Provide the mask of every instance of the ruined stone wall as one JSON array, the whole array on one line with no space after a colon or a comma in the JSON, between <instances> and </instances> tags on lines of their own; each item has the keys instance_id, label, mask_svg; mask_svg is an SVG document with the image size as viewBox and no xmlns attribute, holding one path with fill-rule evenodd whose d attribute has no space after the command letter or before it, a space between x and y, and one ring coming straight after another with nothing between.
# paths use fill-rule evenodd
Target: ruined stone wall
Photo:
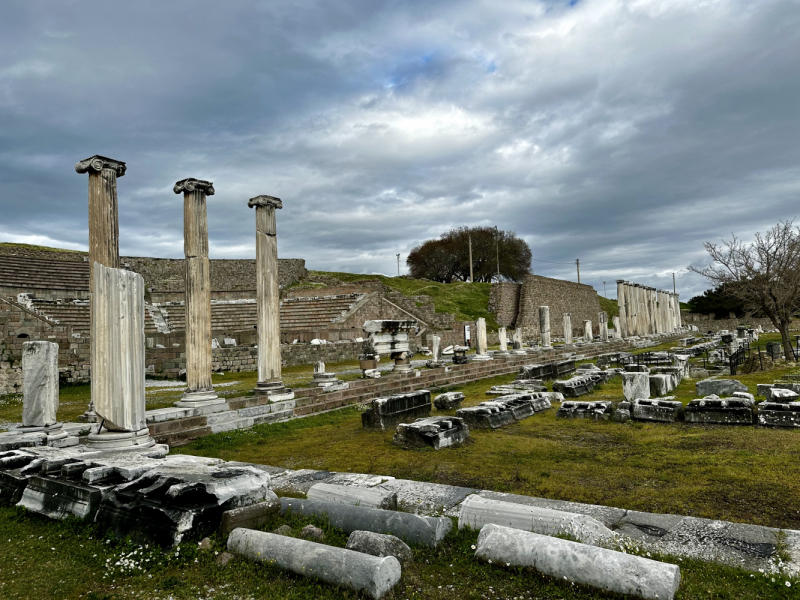
<instances>
[{"instance_id":1,"label":"ruined stone wall","mask_svg":"<svg viewBox=\"0 0 800 600\"><path fill-rule=\"evenodd\" d=\"M67 325L52 325L34 314L17 306L0 300L0 395L22 392L22 344L27 341L49 341L59 344L59 374L61 383L83 383L89 381L89 361L90 357L89 338L72 333L72 328Z\"/></svg>"},{"instance_id":2,"label":"ruined stone wall","mask_svg":"<svg viewBox=\"0 0 800 600\"><path fill-rule=\"evenodd\" d=\"M513 328L515 326L517 317L519 311L520 291L520 284L509 282L494 283L491 287L488 311L495 314L497 323L501 327Z\"/></svg>"},{"instance_id":3,"label":"ruined stone wall","mask_svg":"<svg viewBox=\"0 0 800 600\"><path fill-rule=\"evenodd\" d=\"M563 337L563 313L570 313L574 335L583 335L583 320L590 320L596 328L600 307L599 298L594 288L588 285L529 274L521 284L507 283L493 284L490 299L490 310L494 310L500 326L522 328L526 338L534 338L540 335L538 306L550 306L551 336ZM517 308L515 319L511 319L510 315L516 302ZM514 299L518 293L518 300Z\"/></svg>"},{"instance_id":4,"label":"ruined stone wall","mask_svg":"<svg viewBox=\"0 0 800 600\"><path fill-rule=\"evenodd\" d=\"M681 311L681 319L683 325L693 325L697 326L700 332L727 330L732 331L736 329L737 325L747 325L753 327L761 326L764 330L774 329L774 326L768 318L760 318L746 317L730 319L715 319L711 316L698 313L694 313Z\"/></svg>"}]
</instances>

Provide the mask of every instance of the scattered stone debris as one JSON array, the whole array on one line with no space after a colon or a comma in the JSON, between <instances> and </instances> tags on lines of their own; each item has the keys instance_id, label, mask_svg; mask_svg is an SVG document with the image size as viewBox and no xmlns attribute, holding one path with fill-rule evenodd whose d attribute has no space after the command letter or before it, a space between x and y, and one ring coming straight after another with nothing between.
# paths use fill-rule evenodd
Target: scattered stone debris
<instances>
[{"instance_id":1,"label":"scattered stone debris","mask_svg":"<svg viewBox=\"0 0 800 600\"><path fill-rule=\"evenodd\" d=\"M292 528L284 523L272 532L277 535L290 536L292 535Z\"/></svg>"},{"instance_id":2,"label":"scattered stone debris","mask_svg":"<svg viewBox=\"0 0 800 600\"><path fill-rule=\"evenodd\" d=\"M673 397L648 399L637 399L632 402L633 411L631 417L637 421L650 421L672 423L684 421L684 404Z\"/></svg>"},{"instance_id":3,"label":"scattered stone debris","mask_svg":"<svg viewBox=\"0 0 800 600\"><path fill-rule=\"evenodd\" d=\"M715 395L719 397L731 396L735 392L739 391L744 392L748 392L748 387L737 380L727 379L712 379L703 380L696 383L696 395L706 397L711 395Z\"/></svg>"},{"instance_id":4,"label":"scattered stone debris","mask_svg":"<svg viewBox=\"0 0 800 600\"><path fill-rule=\"evenodd\" d=\"M301 531L299 535L300 539L310 540L318 542L324 542L325 538L325 535L323 530L313 525L307 524Z\"/></svg>"},{"instance_id":5,"label":"scattered stone debris","mask_svg":"<svg viewBox=\"0 0 800 600\"><path fill-rule=\"evenodd\" d=\"M744 398L733 398L721 399L713 394L704 398L690 401L685 408L685 421L691 423L718 424L731 424L752 425L754 421L753 403L749 400Z\"/></svg>"},{"instance_id":6,"label":"scattered stone debris","mask_svg":"<svg viewBox=\"0 0 800 600\"><path fill-rule=\"evenodd\" d=\"M379 534L367 531L355 531L350 534L345 548L370 555L380 557L392 556L398 559L402 567L404 567L413 562L413 554L408 545L394 535Z\"/></svg>"},{"instance_id":7,"label":"scattered stone debris","mask_svg":"<svg viewBox=\"0 0 800 600\"><path fill-rule=\"evenodd\" d=\"M557 418L601 420L609 420L612 415L612 402L608 401L585 402L577 401L566 401L561 404L556 414Z\"/></svg>"},{"instance_id":8,"label":"scattered stone debris","mask_svg":"<svg viewBox=\"0 0 800 600\"><path fill-rule=\"evenodd\" d=\"M767 401L759 405L757 416L758 424L771 427L800 427L800 402L789 402Z\"/></svg>"},{"instance_id":9,"label":"scattered stone debris","mask_svg":"<svg viewBox=\"0 0 800 600\"><path fill-rule=\"evenodd\" d=\"M462 392L448 392L437 395L433 401L434 406L439 410L450 410L459 408L465 397Z\"/></svg>"},{"instance_id":10,"label":"scattered stone debris","mask_svg":"<svg viewBox=\"0 0 800 600\"><path fill-rule=\"evenodd\" d=\"M407 448L420 448L431 447L436 450L464 442L469 439L469 429L463 418L455 417L436 416L418 419L412 423L402 423L398 424L396 432L393 437L393 444Z\"/></svg>"},{"instance_id":11,"label":"scattered stone debris","mask_svg":"<svg viewBox=\"0 0 800 600\"><path fill-rule=\"evenodd\" d=\"M476 406L459 409L456 414L463 419L471 427L482 429L495 429L521 420L552 407L550 400L546 397L540 397L536 394L517 394L500 397L493 401L483 402Z\"/></svg>"},{"instance_id":12,"label":"scattered stone debris","mask_svg":"<svg viewBox=\"0 0 800 600\"><path fill-rule=\"evenodd\" d=\"M362 414L362 427L369 429L390 429L396 427L399 423L408 422L413 419L429 416L431 411L431 394L427 389L412 392L373 399L370 404L370 408Z\"/></svg>"}]
</instances>

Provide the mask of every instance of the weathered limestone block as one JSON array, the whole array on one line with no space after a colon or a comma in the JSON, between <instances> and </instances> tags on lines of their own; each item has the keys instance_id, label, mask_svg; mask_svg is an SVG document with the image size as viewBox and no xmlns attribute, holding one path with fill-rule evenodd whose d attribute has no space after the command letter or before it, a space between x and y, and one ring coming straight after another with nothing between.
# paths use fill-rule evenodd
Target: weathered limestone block
<instances>
[{"instance_id":1,"label":"weathered limestone block","mask_svg":"<svg viewBox=\"0 0 800 600\"><path fill-rule=\"evenodd\" d=\"M649 385L650 393L658 397L666 396L671 391L674 389L672 378L672 376L667 374L649 374Z\"/></svg>"},{"instance_id":2,"label":"weathered limestone block","mask_svg":"<svg viewBox=\"0 0 800 600\"><path fill-rule=\"evenodd\" d=\"M773 427L790 427L795 428L800 427L800 402L789 402L767 401L758 406L757 421L759 425Z\"/></svg>"},{"instance_id":3,"label":"weathered limestone block","mask_svg":"<svg viewBox=\"0 0 800 600\"><path fill-rule=\"evenodd\" d=\"M717 397L707 397L702 399L696 399L689 402L685 409L685 421L692 423L719 424L733 424L752 425L754 421L754 413L752 405L748 399L721 399Z\"/></svg>"},{"instance_id":4,"label":"weathered limestone block","mask_svg":"<svg viewBox=\"0 0 800 600\"><path fill-rule=\"evenodd\" d=\"M557 361L546 363L527 365L521 366L518 378L519 380L540 379L553 379L573 372L576 370L574 358L569 360Z\"/></svg>"},{"instance_id":5,"label":"weathered limestone block","mask_svg":"<svg viewBox=\"0 0 800 600\"><path fill-rule=\"evenodd\" d=\"M321 483L317 483L310 488L307 493L307 498L315 500L340 503L366 507L393 510L397 510L397 493L378 487L367 488L354 486Z\"/></svg>"},{"instance_id":6,"label":"weathered limestone block","mask_svg":"<svg viewBox=\"0 0 800 600\"><path fill-rule=\"evenodd\" d=\"M623 401L618 403L613 413L612 420L615 422L627 422L631 420L631 414L632 404L627 401Z\"/></svg>"},{"instance_id":7,"label":"weathered limestone block","mask_svg":"<svg viewBox=\"0 0 800 600\"><path fill-rule=\"evenodd\" d=\"M31 511L53 519L65 519L69 517L74 517L80 519L91 517L95 514L102 498L102 489L73 481L69 482L42 476L36 475L29 478L18 505Z\"/></svg>"},{"instance_id":8,"label":"weathered limestone block","mask_svg":"<svg viewBox=\"0 0 800 600\"><path fill-rule=\"evenodd\" d=\"M267 493L265 501L238 508L231 509L222 513L219 531L222 536L227 536L235 529L241 527L249 529L256 529L261 527L280 511L280 502L277 496L271 491Z\"/></svg>"},{"instance_id":9,"label":"weathered limestone block","mask_svg":"<svg viewBox=\"0 0 800 600\"><path fill-rule=\"evenodd\" d=\"M418 419L412 423L402 423L398 424L396 432L393 437L393 444L408 448L416 448L431 447L437 450L446 447L465 442L469 437L469 430L464 420L458 417L448 417L439 416Z\"/></svg>"},{"instance_id":10,"label":"weathered limestone block","mask_svg":"<svg viewBox=\"0 0 800 600\"><path fill-rule=\"evenodd\" d=\"M468 527L476 530L492 524L548 535L569 535L586 544L597 545L613 540L613 532L592 516L554 510L531 505L514 503L485 498L478 495L471 495L462 502L458 522L459 530Z\"/></svg>"},{"instance_id":11,"label":"weathered limestone block","mask_svg":"<svg viewBox=\"0 0 800 600\"><path fill-rule=\"evenodd\" d=\"M604 379L602 375L586 374L584 375L577 375L565 381L558 380L553 383L553 391L562 393L564 397L573 398L591 393L596 385Z\"/></svg>"},{"instance_id":12,"label":"weathered limestone block","mask_svg":"<svg viewBox=\"0 0 800 600\"><path fill-rule=\"evenodd\" d=\"M227 547L231 553L256 561L279 567L305 577L312 577L328 583L366 594L371 598L380 599L389 592L399 582L401 575L401 564L394 556L380 558L355 551L275 534L240 528L234 530L229 537Z\"/></svg>"},{"instance_id":13,"label":"weathered limestone block","mask_svg":"<svg viewBox=\"0 0 800 600\"><path fill-rule=\"evenodd\" d=\"M413 554L408 545L395 536L375 533L367 531L354 531L349 535L346 547L347 549L373 556L382 557L392 556L398 559L402 567L413 562Z\"/></svg>"},{"instance_id":14,"label":"weathered limestone block","mask_svg":"<svg viewBox=\"0 0 800 600\"><path fill-rule=\"evenodd\" d=\"M800 394L792 390L782 388L772 387L768 389L766 394L767 400L775 402L792 402L800 398Z\"/></svg>"},{"instance_id":15,"label":"weathered limestone block","mask_svg":"<svg viewBox=\"0 0 800 600\"><path fill-rule=\"evenodd\" d=\"M575 401L566 401L561 404L556 414L558 418L600 420L609 420L612 415L612 403L608 401L585 402Z\"/></svg>"},{"instance_id":16,"label":"weathered limestone block","mask_svg":"<svg viewBox=\"0 0 800 600\"><path fill-rule=\"evenodd\" d=\"M22 424L23 428L38 428L49 427L57 423L57 413L59 402L58 344L45 341L23 342L22 359L23 381L23 403Z\"/></svg>"},{"instance_id":17,"label":"weathered limestone block","mask_svg":"<svg viewBox=\"0 0 800 600\"><path fill-rule=\"evenodd\" d=\"M684 404L680 401L663 398L661 399L633 399L632 404L633 409L632 414L633 420L642 421L647 421L666 422L670 423L679 422L684 420Z\"/></svg>"},{"instance_id":18,"label":"weathered limestone block","mask_svg":"<svg viewBox=\"0 0 800 600\"><path fill-rule=\"evenodd\" d=\"M120 485L104 495L95 520L102 529L111 528L119 538L129 537L139 543L154 543L165 546L172 546L189 537L200 538L210 535L219 528L223 512L273 499L273 493L269 489L269 474L250 466L212 466L186 465L151 469L133 481Z\"/></svg>"},{"instance_id":19,"label":"weathered limestone block","mask_svg":"<svg viewBox=\"0 0 800 600\"><path fill-rule=\"evenodd\" d=\"M652 600L673 600L680 585L680 570L678 566L624 553L498 525L488 525L482 529L478 539L476 556L500 565L509 565L532 568L551 577L597 588L601 590Z\"/></svg>"},{"instance_id":20,"label":"weathered limestone block","mask_svg":"<svg viewBox=\"0 0 800 600\"><path fill-rule=\"evenodd\" d=\"M541 380L534 379L528 380L523 380L517 379L513 383L493 386L485 394L493 396L547 391L547 389Z\"/></svg>"},{"instance_id":21,"label":"weathered limestone block","mask_svg":"<svg viewBox=\"0 0 800 600\"><path fill-rule=\"evenodd\" d=\"M713 394L722 397L731 395L737 391L748 392L748 387L737 380L727 379L706 379L696 383L696 391L697 395L706 396Z\"/></svg>"},{"instance_id":22,"label":"weathered limestone block","mask_svg":"<svg viewBox=\"0 0 800 600\"><path fill-rule=\"evenodd\" d=\"M326 516L332 526L342 530L346 533L362 530L395 535L409 544L422 544L434 548L452 528L452 521L446 517L433 517L421 516L409 513L378 509L313 500L289 498L283 497L281 501L281 514L293 513L305 516Z\"/></svg>"},{"instance_id":23,"label":"weathered limestone block","mask_svg":"<svg viewBox=\"0 0 800 600\"><path fill-rule=\"evenodd\" d=\"M448 392L437 395L433 401L434 406L439 410L450 410L459 408L465 397L462 392Z\"/></svg>"},{"instance_id":24,"label":"weathered limestone block","mask_svg":"<svg viewBox=\"0 0 800 600\"><path fill-rule=\"evenodd\" d=\"M526 418L552 407L549 398L539 396L535 394L516 394L498 398L493 401L483 402L476 406L459 409L456 415L464 419L470 427L482 429L495 429Z\"/></svg>"},{"instance_id":25,"label":"weathered limestone block","mask_svg":"<svg viewBox=\"0 0 800 600\"><path fill-rule=\"evenodd\" d=\"M627 371L622 373L623 381L623 394L626 400L630 402L636 399L650 399L650 380L649 373L645 372L629 372Z\"/></svg>"},{"instance_id":26,"label":"weathered limestone block","mask_svg":"<svg viewBox=\"0 0 800 600\"><path fill-rule=\"evenodd\" d=\"M426 390L412 392L373 399L368 410L362 413L362 427L369 429L387 429L396 427L399 423L412 421L417 418L426 417L430 415L432 405L430 391Z\"/></svg>"}]
</instances>

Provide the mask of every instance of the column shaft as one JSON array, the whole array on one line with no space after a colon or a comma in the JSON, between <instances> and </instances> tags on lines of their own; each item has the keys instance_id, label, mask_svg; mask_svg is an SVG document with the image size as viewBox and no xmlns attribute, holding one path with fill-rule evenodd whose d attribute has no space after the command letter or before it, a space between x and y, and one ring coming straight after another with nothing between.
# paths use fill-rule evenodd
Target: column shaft
<instances>
[{"instance_id":1,"label":"column shaft","mask_svg":"<svg viewBox=\"0 0 800 600\"><path fill-rule=\"evenodd\" d=\"M256 254L258 310L258 383L281 383L280 330L278 267L275 208L271 206L256 206Z\"/></svg>"}]
</instances>

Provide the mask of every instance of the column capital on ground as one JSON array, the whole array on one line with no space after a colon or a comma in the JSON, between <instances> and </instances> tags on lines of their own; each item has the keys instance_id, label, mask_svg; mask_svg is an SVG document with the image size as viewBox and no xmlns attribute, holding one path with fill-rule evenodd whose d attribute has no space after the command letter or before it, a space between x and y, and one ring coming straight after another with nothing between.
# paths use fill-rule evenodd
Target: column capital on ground
<instances>
[{"instance_id":1,"label":"column capital on ground","mask_svg":"<svg viewBox=\"0 0 800 600\"><path fill-rule=\"evenodd\" d=\"M282 203L281 199L267 195L260 195L250 199L248 202L248 207L252 208L255 207L271 207L277 209L282 209Z\"/></svg>"},{"instance_id":2,"label":"column capital on ground","mask_svg":"<svg viewBox=\"0 0 800 600\"><path fill-rule=\"evenodd\" d=\"M173 192L176 194L187 192L193 192L198 191L203 193L207 196L215 195L215 190L212 182L204 180L200 180L193 178L188 178L176 182L173 188Z\"/></svg>"},{"instance_id":3,"label":"column capital on ground","mask_svg":"<svg viewBox=\"0 0 800 600\"><path fill-rule=\"evenodd\" d=\"M93 172L98 173L105 169L113 169L116 173L117 177L123 177L126 171L126 163L98 155L94 155L77 163L75 167L76 172L80 174L88 172Z\"/></svg>"}]
</instances>

